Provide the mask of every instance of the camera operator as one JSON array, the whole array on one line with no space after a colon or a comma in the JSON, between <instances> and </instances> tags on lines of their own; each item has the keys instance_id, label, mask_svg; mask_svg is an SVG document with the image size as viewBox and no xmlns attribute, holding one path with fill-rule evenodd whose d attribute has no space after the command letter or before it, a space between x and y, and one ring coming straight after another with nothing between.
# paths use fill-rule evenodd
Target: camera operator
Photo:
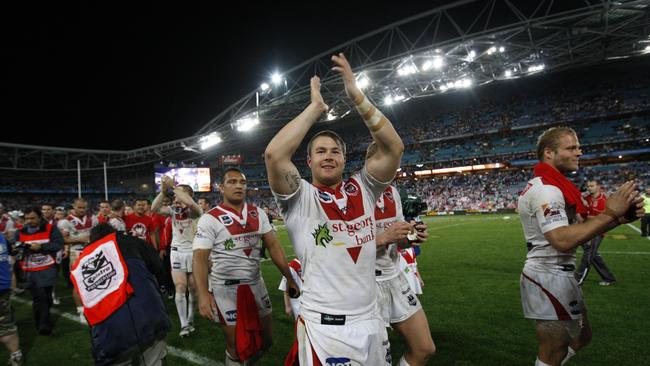
<instances>
[{"instance_id":1,"label":"camera operator","mask_svg":"<svg viewBox=\"0 0 650 366\"><path fill-rule=\"evenodd\" d=\"M49 317L52 303L52 290L56 283L57 277L55 257L57 252L63 248L63 237L57 227L44 221L40 207L29 207L24 212L25 221L22 229L15 234L15 246L18 256L19 265L25 275L25 280L32 293L33 301L33 312L37 329L40 335L51 335L52 327Z\"/></svg>"}]
</instances>

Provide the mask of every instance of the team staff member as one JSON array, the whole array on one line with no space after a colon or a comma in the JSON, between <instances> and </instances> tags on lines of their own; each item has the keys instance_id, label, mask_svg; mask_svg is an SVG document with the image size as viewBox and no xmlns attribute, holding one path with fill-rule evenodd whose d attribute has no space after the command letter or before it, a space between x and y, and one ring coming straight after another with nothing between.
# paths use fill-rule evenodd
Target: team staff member
<instances>
[{"instance_id":1,"label":"team staff member","mask_svg":"<svg viewBox=\"0 0 650 366\"><path fill-rule=\"evenodd\" d=\"M23 244L19 248L22 252L22 258L18 263L25 276L27 285L32 292L33 304L33 313L36 327L41 335L49 335L52 331L52 325L50 321L50 308L52 304L52 291L57 279L57 274L55 257L57 252L63 248L64 240L57 227L46 222L39 207L28 207L25 211L25 223L22 229L16 233L15 241Z\"/></svg>"},{"instance_id":2,"label":"team staff member","mask_svg":"<svg viewBox=\"0 0 650 366\"><path fill-rule=\"evenodd\" d=\"M25 363L20 347L18 331L15 323L14 310L11 305L11 299L12 267L9 258L11 251L4 236L0 231L0 342L3 343L10 355L8 366L21 366Z\"/></svg>"}]
</instances>

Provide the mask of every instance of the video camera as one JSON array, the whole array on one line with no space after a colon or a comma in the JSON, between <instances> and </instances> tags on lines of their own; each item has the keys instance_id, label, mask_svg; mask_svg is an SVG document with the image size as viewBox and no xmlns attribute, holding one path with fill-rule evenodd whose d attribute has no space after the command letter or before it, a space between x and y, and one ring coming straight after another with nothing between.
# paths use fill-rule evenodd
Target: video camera
<instances>
[{"instance_id":1,"label":"video camera","mask_svg":"<svg viewBox=\"0 0 650 366\"><path fill-rule=\"evenodd\" d=\"M402 199L402 204L403 214L407 222L414 220L417 222L421 222L419 215L426 211L428 207L426 203L422 201L419 197L407 195Z\"/></svg>"}]
</instances>

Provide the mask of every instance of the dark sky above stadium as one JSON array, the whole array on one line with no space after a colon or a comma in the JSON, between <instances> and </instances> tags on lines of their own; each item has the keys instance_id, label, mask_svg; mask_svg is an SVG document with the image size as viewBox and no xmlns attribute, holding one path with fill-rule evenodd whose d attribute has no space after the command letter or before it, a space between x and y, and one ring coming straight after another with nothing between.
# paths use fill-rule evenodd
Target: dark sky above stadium
<instances>
[{"instance_id":1,"label":"dark sky above stadium","mask_svg":"<svg viewBox=\"0 0 650 366\"><path fill-rule=\"evenodd\" d=\"M40 145L110 149L130 149L190 136L211 118L266 80L274 69L286 70L325 50L388 24L441 5L444 1L419 1L415 2L375 1L371 7L355 1L325 2L230 2L236 8L226 10L223 1L214 1L200 5L190 2L159 3L73 2L6 2L1 12L3 80L3 123L12 126L11 133L4 129L0 141Z\"/></svg>"}]
</instances>

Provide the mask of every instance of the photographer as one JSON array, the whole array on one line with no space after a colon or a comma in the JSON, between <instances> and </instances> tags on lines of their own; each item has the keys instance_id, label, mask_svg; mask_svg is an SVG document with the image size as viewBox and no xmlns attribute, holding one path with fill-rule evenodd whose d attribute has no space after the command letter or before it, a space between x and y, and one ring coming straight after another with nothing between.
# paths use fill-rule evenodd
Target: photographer
<instances>
[{"instance_id":1,"label":"photographer","mask_svg":"<svg viewBox=\"0 0 650 366\"><path fill-rule=\"evenodd\" d=\"M24 272L27 285L31 290L33 299L33 312L37 329L40 335L51 335L52 327L49 317L52 303L52 290L56 283L57 277L55 257L57 252L63 248L63 237L57 227L46 222L39 207L29 207L24 212L25 221L22 229L15 234L16 249L20 268Z\"/></svg>"}]
</instances>

